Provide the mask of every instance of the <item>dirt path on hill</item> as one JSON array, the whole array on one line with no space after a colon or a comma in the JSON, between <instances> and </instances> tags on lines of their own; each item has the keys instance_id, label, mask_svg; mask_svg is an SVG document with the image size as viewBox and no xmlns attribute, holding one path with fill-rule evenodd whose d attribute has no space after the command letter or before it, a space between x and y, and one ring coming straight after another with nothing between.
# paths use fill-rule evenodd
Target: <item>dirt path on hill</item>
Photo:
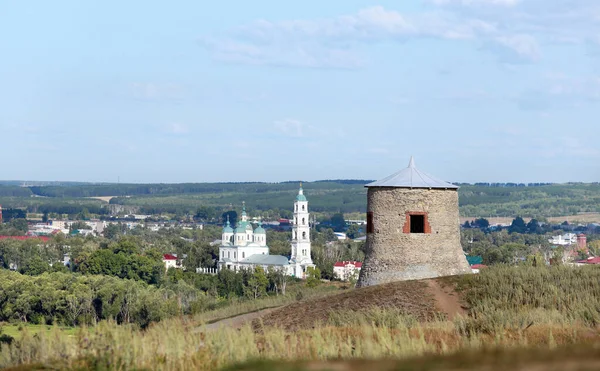
<instances>
[{"instance_id":1,"label":"dirt path on hill","mask_svg":"<svg viewBox=\"0 0 600 371\"><path fill-rule=\"evenodd\" d=\"M441 312L446 314L449 320L453 320L458 314L466 316L467 312L463 307L461 303L459 294L450 286L439 282L438 280L432 279L426 281L429 290L435 300L435 307Z\"/></svg>"},{"instance_id":2,"label":"dirt path on hill","mask_svg":"<svg viewBox=\"0 0 600 371\"><path fill-rule=\"evenodd\" d=\"M238 329L244 326L245 324L270 313L280 307L275 308L271 308L265 309L250 313L248 313L224 319L199 327L199 331L209 331L216 330L222 327L232 327Z\"/></svg>"}]
</instances>

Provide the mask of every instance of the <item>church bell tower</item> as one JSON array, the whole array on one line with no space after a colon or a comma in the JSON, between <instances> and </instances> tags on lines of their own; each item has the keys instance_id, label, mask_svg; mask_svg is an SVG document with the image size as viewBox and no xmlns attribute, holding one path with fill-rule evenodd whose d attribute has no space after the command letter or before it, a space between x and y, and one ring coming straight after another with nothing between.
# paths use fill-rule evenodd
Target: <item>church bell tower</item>
<instances>
[{"instance_id":1,"label":"church bell tower","mask_svg":"<svg viewBox=\"0 0 600 371\"><path fill-rule=\"evenodd\" d=\"M308 202L303 193L302 184L300 184L299 192L294 203L294 215L292 233L292 253L291 260L301 264L302 265L312 265L310 231L309 221Z\"/></svg>"}]
</instances>

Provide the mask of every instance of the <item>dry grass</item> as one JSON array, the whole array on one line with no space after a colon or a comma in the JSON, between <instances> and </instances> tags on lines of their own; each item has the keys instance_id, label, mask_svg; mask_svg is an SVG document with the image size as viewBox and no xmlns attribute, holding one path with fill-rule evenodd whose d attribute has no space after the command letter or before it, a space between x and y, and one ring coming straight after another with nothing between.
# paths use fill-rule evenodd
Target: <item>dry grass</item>
<instances>
[{"instance_id":1,"label":"dry grass","mask_svg":"<svg viewBox=\"0 0 600 371\"><path fill-rule=\"evenodd\" d=\"M81 328L72 337L57 328L36 335L26 332L10 346L4 345L0 351L0 367L41 365L58 369L126 370L131 369L166 370L217 370L227 366L242 370L371 369L429 370L438 369L495 370L499 367L517 370L546 370L548 365L560 370L599 369L600 268L594 267L573 268L563 267L537 268L495 267L481 274L440 280L446 286L457 285L469 306L469 316L457 316L452 320L447 320L437 314L434 302L425 282L417 281L397 283L344 292L338 295L296 303L265 316L259 331L248 324L240 329L224 327L216 331L206 331L191 319L174 319L155 324L144 331L111 323L102 323L91 331ZM238 367L234 365L257 361L261 362ZM383 360L369 363L360 359Z\"/></svg>"},{"instance_id":2,"label":"dry grass","mask_svg":"<svg viewBox=\"0 0 600 371\"><path fill-rule=\"evenodd\" d=\"M153 326L144 332L110 323L102 323L93 332L82 328L75 336L66 336L58 331L33 335L26 334L11 347L4 346L0 352L0 367L41 364L59 369L91 369L124 370L128 369L173 370L189 369L202 370L214 370L235 364L259 359L284 361L307 360L317 361L339 359L402 359L415 356L448 354L463 350L480 350L491 346L513 348L534 344L548 348L564 345L581 344L592 344L599 341L597 332L590 333L583 338L582 333L589 330L580 327L564 326L536 326L520 331L504 331L493 334L475 333L465 336L461 331L460 324L447 321L435 321L424 323L399 324L393 328L383 326L365 325L346 327L323 327L290 333L281 329L269 328L258 334L248 325L239 330L224 327L221 331L198 332L193 324L171 319Z\"/></svg>"},{"instance_id":3,"label":"dry grass","mask_svg":"<svg viewBox=\"0 0 600 371\"><path fill-rule=\"evenodd\" d=\"M551 217L547 220L552 223L561 223L567 221L570 223L581 223L585 224L590 223L600 223L600 213L594 213L591 212L587 213L581 213L574 215L565 216L557 217Z\"/></svg>"},{"instance_id":4,"label":"dry grass","mask_svg":"<svg viewBox=\"0 0 600 371\"><path fill-rule=\"evenodd\" d=\"M405 281L351 290L334 296L329 296L296 304L291 307L284 307L274 311L262 318L262 323L255 321L255 326L280 327L289 330L293 330L313 328L320 323L326 323L332 313L343 311L368 311L374 308L400 310L403 314L410 315L422 321L435 318L438 313L434 301L427 284L423 281Z\"/></svg>"}]
</instances>

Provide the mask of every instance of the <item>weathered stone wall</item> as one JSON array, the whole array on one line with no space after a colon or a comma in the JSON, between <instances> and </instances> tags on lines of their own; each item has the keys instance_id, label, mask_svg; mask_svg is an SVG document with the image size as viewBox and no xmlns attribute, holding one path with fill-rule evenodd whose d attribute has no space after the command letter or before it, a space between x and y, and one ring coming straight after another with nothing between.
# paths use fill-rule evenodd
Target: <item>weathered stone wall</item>
<instances>
[{"instance_id":1,"label":"weathered stone wall","mask_svg":"<svg viewBox=\"0 0 600 371\"><path fill-rule=\"evenodd\" d=\"M368 286L390 282L471 273L471 270L465 257L460 242L460 234L458 200L457 190L389 188L369 188L367 211L373 213L373 233L368 234L366 244L366 256L357 286ZM429 234L412 234L403 232L407 212L426 212L431 230Z\"/></svg>"}]
</instances>

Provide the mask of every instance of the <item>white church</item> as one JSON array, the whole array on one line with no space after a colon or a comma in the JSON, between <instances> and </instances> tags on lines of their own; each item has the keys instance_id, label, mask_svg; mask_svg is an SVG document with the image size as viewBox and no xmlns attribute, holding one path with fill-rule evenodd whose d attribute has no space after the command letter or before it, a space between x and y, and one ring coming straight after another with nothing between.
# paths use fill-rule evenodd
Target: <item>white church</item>
<instances>
[{"instance_id":1,"label":"white church","mask_svg":"<svg viewBox=\"0 0 600 371\"><path fill-rule=\"evenodd\" d=\"M259 222L257 229L249 222L244 204L241 218L234 230L228 219L223 229L222 241L219 251L218 269L230 269L236 271L244 269L252 269L258 265L267 270L271 268L284 271L288 275L300 278L305 278L307 269L314 266L311 257L311 250L308 203L303 193L302 185L300 185L299 192L294 203L294 215L292 233L291 259L280 255L270 255L266 239L266 231Z\"/></svg>"}]
</instances>

